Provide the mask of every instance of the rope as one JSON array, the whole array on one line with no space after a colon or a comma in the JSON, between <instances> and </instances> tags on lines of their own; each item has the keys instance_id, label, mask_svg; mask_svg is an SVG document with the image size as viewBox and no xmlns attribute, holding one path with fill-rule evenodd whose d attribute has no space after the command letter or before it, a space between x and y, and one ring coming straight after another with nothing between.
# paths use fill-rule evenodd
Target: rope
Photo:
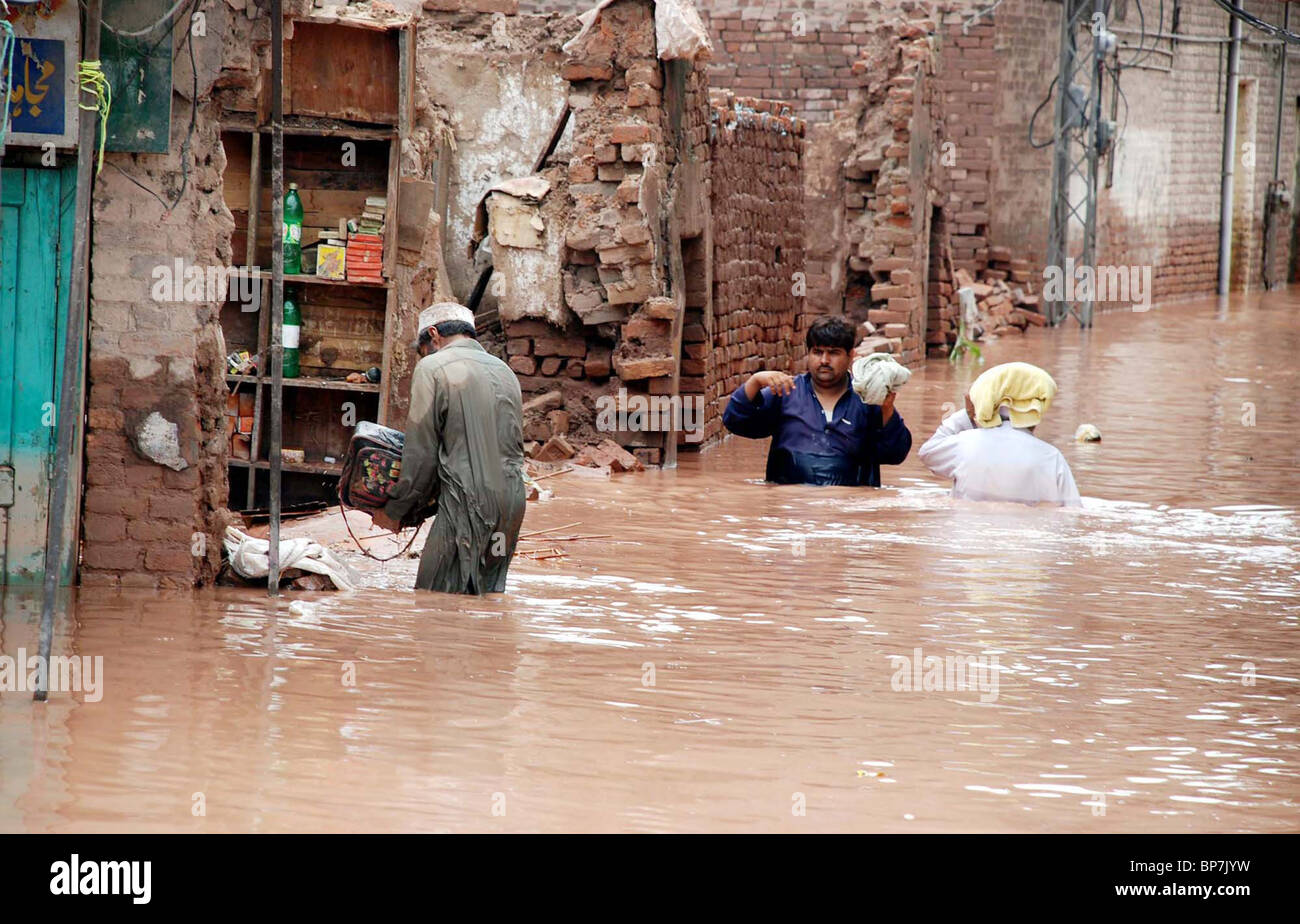
<instances>
[{"instance_id":1,"label":"rope","mask_svg":"<svg viewBox=\"0 0 1300 924\"><path fill-rule=\"evenodd\" d=\"M359 550L367 557L378 562L387 562L402 556L411 548L419 534L418 525L412 532L411 538L401 550L393 555L386 558L381 558L373 554L366 549L352 531L346 515L346 507L340 504L340 511L348 533Z\"/></svg>"},{"instance_id":2,"label":"rope","mask_svg":"<svg viewBox=\"0 0 1300 924\"><path fill-rule=\"evenodd\" d=\"M107 134L107 126L112 96L111 85L103 72L100 60L80 61L78 71L81 91L92 95L95 99L93 106L79 101L80 109L98 112L101 118L97 174L102 171L104 153Z\"/></svg>"}]
</instances>

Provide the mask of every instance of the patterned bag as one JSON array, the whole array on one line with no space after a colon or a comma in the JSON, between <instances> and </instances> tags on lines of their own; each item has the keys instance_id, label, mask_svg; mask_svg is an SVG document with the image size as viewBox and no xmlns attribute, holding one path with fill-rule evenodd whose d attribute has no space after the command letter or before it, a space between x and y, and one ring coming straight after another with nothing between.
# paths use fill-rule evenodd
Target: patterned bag
<instances>
[{"instance_id":1,"label":"patterned bag","mask_svg":"<svg viewBox=\"0 0 1300 924\"><path fill-rule=\"evenodd\" d=\"M357 424L350 442L339 482L339 499L342 506L369 511L380 509L387 503L389 493L400 478L404 434L400 431L363 420ZM436 513L437 504L435 499L423 508L411 512L402 522L403 527L414 526Z\"/></svg>"}]
</instances>

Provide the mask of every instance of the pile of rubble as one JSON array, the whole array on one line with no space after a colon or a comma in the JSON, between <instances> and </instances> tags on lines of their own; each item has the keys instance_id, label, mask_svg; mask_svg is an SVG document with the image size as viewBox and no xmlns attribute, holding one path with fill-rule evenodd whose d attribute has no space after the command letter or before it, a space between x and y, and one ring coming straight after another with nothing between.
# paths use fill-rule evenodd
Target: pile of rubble
<instances>
[{"instance_id":1,"label":"pile of rubble","mask_svg":"<svg viewBox=\"0 0 1300 924\"><path fill-rule=\"evenodd\" d=\"M565 463L599 469L609 472L643 471L645 467L642 459L630 452L609 438L600 439L584 421L575 420L570 411L565 409L565 396L556 389L523 402L523 428L525 455L534 463Z\"/></svg>"},{"instance_id":2,"label":"pile of rubble","mask_svg":"<svg viewBox=\"0 0 1300 924\"><path fill-rule=\"evenodd\" d=\"M967 319L967 338L977 341L987 334L996 337L1017 331L1022 332L1030 326L1043 326L1047 323L1042 311L1032 262L1012 258L1007 248L990 248L989 266L979 281L966 269L958 269L954 275L954 290L949 297L953 319L961 316L960 290L968 286L974 294L976 314L973 320Z\"/></svg>"}]
</instances>

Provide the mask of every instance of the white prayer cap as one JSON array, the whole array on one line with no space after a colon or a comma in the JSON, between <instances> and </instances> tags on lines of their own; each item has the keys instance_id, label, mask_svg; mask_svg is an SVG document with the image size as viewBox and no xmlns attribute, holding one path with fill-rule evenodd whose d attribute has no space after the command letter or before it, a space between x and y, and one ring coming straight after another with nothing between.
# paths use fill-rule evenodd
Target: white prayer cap
<instances>
[{"instance_id":1,"label":"white prayer cap","mask_svg":"<svg viewBox=\"0 0 1300 924\"><path fill-rule=\"evenodd\" d=\"M422 331L442 323L452 321L462 321L471 325L475 326L475 317L472 311L458 303L452 302L438 302L427 307L419 314L418 325L418 330Z\"/></svg>"}]
</instances>

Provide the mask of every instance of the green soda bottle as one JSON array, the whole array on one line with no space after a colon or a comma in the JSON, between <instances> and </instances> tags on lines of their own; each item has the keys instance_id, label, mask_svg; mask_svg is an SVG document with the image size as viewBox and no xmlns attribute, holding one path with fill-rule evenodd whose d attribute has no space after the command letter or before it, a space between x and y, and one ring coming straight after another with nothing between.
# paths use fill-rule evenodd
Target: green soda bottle
<instances>
[{"instance_id":1,"label":"green soda bottle","mask_svg":"<svg viewBox=\"0 0 1300 924\"><path fill-rule=\"evenodd\" d=\"M289 183L289 192L285 195L283 214L284 223L283 230L283 272L287 274L301 274L301 241L304 216L302 203L297 191L298 187L296 183Z\"/></svg>"},{"instance_id":2,"label":"green soda bottle","mask_svg":"<svg viewBox=\"0 0 1300 924\"><path fill-rule=\"evenodd\" d=\"M296 378L300 376L299 346L302 317L297 304L299 298L296 291L286 288L283 303L282 345L283 349L283 376L287 378Z\"/></svg>"}]
</instances>

